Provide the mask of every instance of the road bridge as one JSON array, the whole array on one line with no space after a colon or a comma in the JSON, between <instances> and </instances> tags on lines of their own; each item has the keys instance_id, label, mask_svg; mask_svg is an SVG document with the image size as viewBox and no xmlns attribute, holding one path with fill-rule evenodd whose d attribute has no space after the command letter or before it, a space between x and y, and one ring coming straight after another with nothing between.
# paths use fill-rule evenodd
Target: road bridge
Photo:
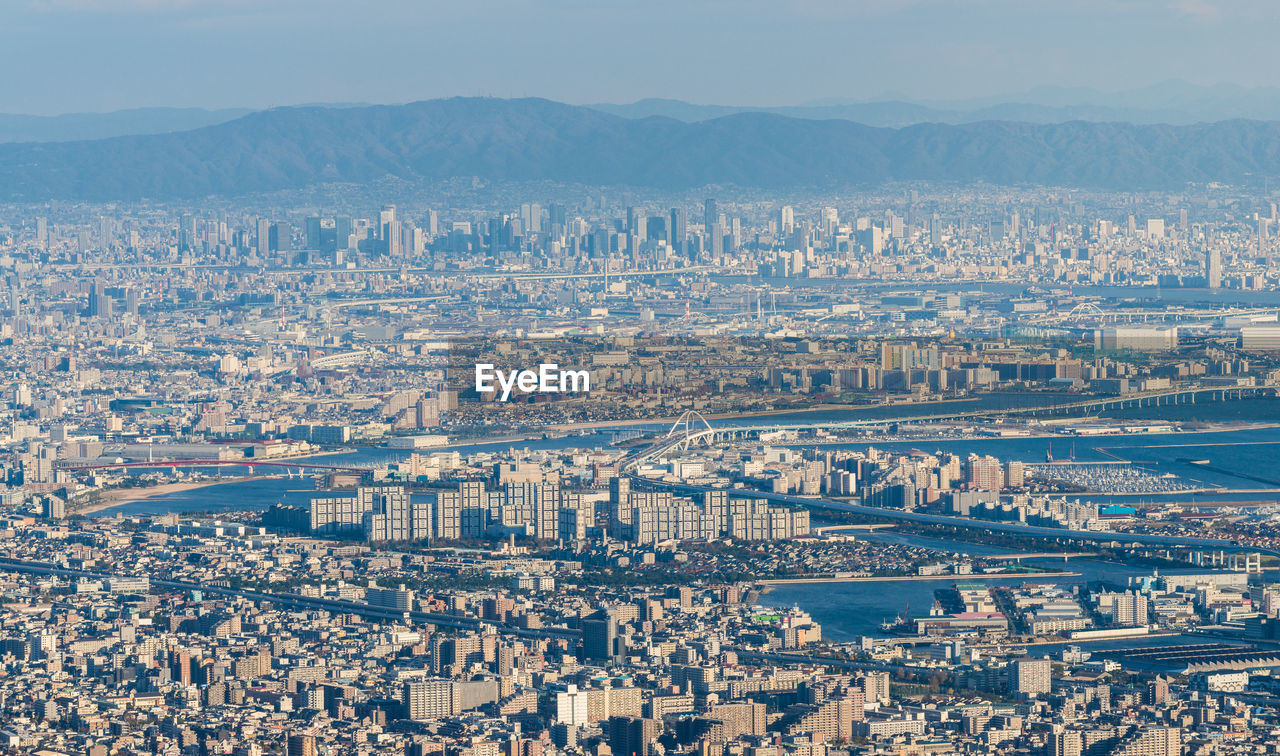
<instances>
[{"instance_id":1,"label":"road bridge","mask_svg":"<svg viewBox=\"0 0 1280 756\"><path fill-rule=\"evenodd\" d=\"M897 527L896 525L888 523L870 523L866 524L858 524L842 525L824 526L813 528L813 532L820 534L824 534L828 532L849 531L875 532L876 530L889 529Z\"/></svg>"},{"instance_id":2,"label":"road bridge","mask_svg":"<svg viewBox=\"0 0 1280 756\"><path fill-rule=\"evenodd\" d=\"M848 421L740 426L717 426L713 429L717 435L730 435L753 431L760 432L787 430L862 428L897 424L1017 416L1041 416L1068 415L1079 412L1097 412L1130 408L1183 405L1210 402L1232 401L1261 396L1278 396L1280 390L1271 386L1236 387L1194 387L1174 390L1146 392L1124 395L1090 398L1072 402L1004 408L968 408L955 411L890 418L878 418L856 421Z\"/></svg>"},{"instance_id":3,"label":"road bridge","mask_svg":"<svg viewBox=\"0 0 1280 756\"><path fill-rule=\"evenodd\" d=\"M788 431L817 430L833 431L874 428L897 424L929 423L952 420L971 420L1012 416L1048 416L1098 412L1139 407L1171 406L1209 402L1235 401L1253 397L1280 395L1280 390L1272 386L1251 386L1229 387L1198 386L1180 389L1084 399L1074 402L1006 408L967 408L951 412L849 421L823 421L746 425L724 424L711 425L696 411L685 411L665 436L656 439L649 447L637 449L623 464L623 470L629 472L650 461L700 444L726 440L758 438L764 435Z\"/></svg>"},{"instance_id":4,"label":"road bridge","mask_svg":"<svg viewBox=\"0 0 1280 756\"><path fill-rule=\"evenodd\" d=\"M1228 561L1217 555L1236 554L1250 554L1265 555L1280 559L1280 550L1265 548L1219 539L1105 531L1093 531L1015 524L868 506L827 499L744 489L729 489L730 497L755 498L806 508L850 513L908 522L952 527L969 530L992 531L1010 535L1050 540L1065 543L1092 543L1111 548L1149 547L1184 550L1193 558L1198 553L1202 561L1208 553L1213 563L1228 567ZM683 493L703 492L722 489L654 480L631 473L630 478L638 485L668 489Z\"/></svg>"},{"instance_id":5,"label":"road bridge","mask_svg":"<svg viewBox=\"0 0 1280 756\"><path fill-rule=\"evenodd\" d=\"M572 273L551 271L482 269L470 270L438 270L433 267L409 266L377 266L346 268L309 267L287 268L254 267L241 264L214 264L194 265L179 263L153 263L128 264L87 262L74 265L53 266L55 270L68 273L82 273L89 270L100 272L112 270L127 270L134 272L199 269L220 270L237 270L259 274L264 276L289 277L305 276L326 273L346 277L408 273L430 278L505 279L519 278L530 279L557 279L602 278L603 272ZM755 276L757 271L717 265L693 265L667 269L609 270L608 275L612 278L702 274Z\"/></svg>"},{"instance_id":6,"label":"road bridge","mask_svg":"<svg viewBox=\"0 0 1280 756\"><path fill-rule=\"evenodd\" d=\"M1077 305L1067 312L1051 312L1027 316L1023 321L1029 324L1087 328L1104 326L1108 323L1116 325L1123 323L1191 323L1202 324L1206 321L1216 321L1231 317L1274 317L1278 312L1276 308L1249 308L1241 307L1219 308L1195 308L1172 306L1156 309L1143 308L1104 310L1093 303L1086 302Z\"/></svg>"},{"instance_id":7,"label":"road bridge","mask_svg":"<svg viewBox=\"0 0 1280 756\"><path fill-rule=\"evenodd\" d=\"M274 460L241 459L243 460L168 460L109 462L99 462L83 464L59 464L58 469L70 471L82 471L147 468L157 469L170 468L193 468L246 467L251 475L254 467L310 471L363 473L372 468Z\"/></svg>"},{"instance_id":8,"label":"road bridge","mask_svg":"<svg viewBox=\"0 0 1280 756\"><path fill-rule=\"evenodd\" d=\"M1002 554L984 555L984 559L995 561L1021 561L1025 559L1061 559L1065 561L1074 558L1087 558L1100 556L1097 552L1029 552L1027 553Z\"/></svg>"}]
</instances>

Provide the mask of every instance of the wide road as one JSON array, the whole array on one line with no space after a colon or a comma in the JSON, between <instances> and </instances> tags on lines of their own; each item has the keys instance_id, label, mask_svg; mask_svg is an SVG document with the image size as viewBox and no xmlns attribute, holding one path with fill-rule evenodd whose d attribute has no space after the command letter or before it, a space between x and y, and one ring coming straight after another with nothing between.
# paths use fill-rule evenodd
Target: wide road
<instances>
[{"instance_id":1,"label":"wide road","mask_svg":"<svg viewBox=\"0 0 1280 756\"><path fill-rule=\"evenodd\" d=\"M909 522L948 526L971 530L994 531L1023 536L1056 540L1066 539L1100 543L1136 543L1151 546L1198 551L1212 551L1257 553L1280 558L1280 550L1256 547L1227 540L1119 532L1075 530L997 522L950 516L904 511L836 501L827 499L742 489L729 489L729 495L745 498L756 498L809 508L853 513ZM684 484L656 481L632 474L631 479L645 484L685 492L723 490Z\"/></svg>"}]
</instances>

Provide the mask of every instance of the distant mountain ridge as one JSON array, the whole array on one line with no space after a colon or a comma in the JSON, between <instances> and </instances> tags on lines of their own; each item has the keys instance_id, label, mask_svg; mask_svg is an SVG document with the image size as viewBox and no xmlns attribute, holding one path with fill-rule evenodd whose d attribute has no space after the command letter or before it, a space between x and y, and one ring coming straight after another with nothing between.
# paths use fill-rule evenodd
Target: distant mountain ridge
<instances>
[{"instance_id":1,"label":"distant mountain ridge","mask_svg":"<svg viewBox=\"0 0 1280 756\"><path fill-rule=\"evenodd\" d=\"M1237 183L1280 174L1280 123L1242 121L1176 126L1073 122L1047 125L1001 122L952 125L929 123L897 129L873 127L844 120L804 120L767 113L739 113L692 124L665 117L631 119L541 99L452 98L397 106L280 108L189 131L76 142L0 145L0 198L8 201L172 199L298 189L326 182L366 183L390 176L418 182L473 176L496 181L548 180L596 185L628 185L680 190L716 183L773 189L860 185L912 180L1052 185L1126 190L1179 188L1190 182Z\"/></svg>"},{"instance_id":2,"label":"distant mountain ridge","mask_svg":"<svg viewBox=\"0 0 1280 756\"><path fill-rule=\"evenodd\" d=\"M254 111L246 108L211 110L192 108L155 107L124 110L102 113L77 113L49 116L14 114L0 114L0 142L55 142L100 139L118 136L184 131L230 121Z\"/></svg>"},{"instance_id":3,"label":"distant mountain ridge","mask_svg":"<svg viewBox=\"0 0 1280 756\"><path fill-rule=\"evenodd\" d=\"M927 122L959 124L1001 120L1046 124L1082 121L1181 125L1237 119L1280 120L1280 88L1266 87L1249 88L1231 85L1198 86L1177 80L1120 92L1103 92L1087 88L1041 87L1013 94L956 100L921 100L886 95L872 100L849 100L833 99L788 106L736 106L691 104L680 100L653 98L626 104L594 104L589 107L630 118L664 116L691 123L743 112L763 112L805 119L843 119L876 126L899 127Z\"/></svg>"},{"instance_id":4,"label":"distant mountain ridge","mask_svg":"<svg viewBox=\"0 0 1280 756\"><path fill-rule=\"evenodd\" d=\"M765 107L698 105L676 100L648 99L625 105L597 104L589 106L600 111L629 118L666 117L687 122L697 122L742 113L765 113L809 120L841 119L869 125L896 128L924 123L940 123L959 125L989 121L1010 121L1043 124L1055 124L1075 121L1186 125L1204 121L1179 110L1149 110L1098 105L1056 106L1017 102L1001 103L969 109L946 108L912 102L891 100L844 104ZM1280 107L1275 116L1280 120Z\"/></svg>"}]
</instances>

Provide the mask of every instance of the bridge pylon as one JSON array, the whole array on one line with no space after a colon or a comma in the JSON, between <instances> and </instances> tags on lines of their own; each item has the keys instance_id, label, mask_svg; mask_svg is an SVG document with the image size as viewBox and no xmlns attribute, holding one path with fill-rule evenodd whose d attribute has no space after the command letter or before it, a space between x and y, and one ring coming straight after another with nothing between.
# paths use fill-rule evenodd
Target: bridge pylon
<instances>
[{"instance_id":1,"label":"bridge pylon","mask_svg":"<svg viewBox=\"0 0 1280 756\"><path fill-rule=\"evenodd\" d=\"M685 410L671 427L664 438L671 439L680 438L678 445L681 449L687 449L696 436L713 430L705 418L697 410Z\"/></svg>"}]
</instances>

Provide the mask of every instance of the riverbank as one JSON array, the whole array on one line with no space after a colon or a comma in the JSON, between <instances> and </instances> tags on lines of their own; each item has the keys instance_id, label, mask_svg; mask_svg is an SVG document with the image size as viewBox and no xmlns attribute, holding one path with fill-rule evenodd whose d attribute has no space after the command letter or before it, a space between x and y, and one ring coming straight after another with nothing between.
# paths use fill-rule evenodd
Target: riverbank
<instances>
[{"instance_id":1,"label":"riverbank","mask_svg":"<svg viewBox=\"0 0 1280 756\"><path fill-rule=\"evenodd\" d=\"M763 595L772 591L775 587L783 585L833 583L907 582L941 581L970 582L989 580L1007 580L1023 578L1030 580L1046 578L1081 577L1082 573L1069 571L1046 572L1033 573L1021 572L925 575L879 576L835 577L814 577L770 579L756 581L762 588L759 594Z\"/></svg>"},{"instance_id":2,"label":"riverbank","mask_svg":"<svg viewBox=\"0 0 1280 756\"><path fill-rule=\"evenodd\" d=\"M902 401L866 404L853 404L827 403L797 407L713 413L706 413L702 416L708 420L746 420L781 415L801 415L835 411L880 410L888 408L929 406L952 403L973 403L981 401L981 395L970 397L949 397L919 401ZM565 424L557 427L568 430L576 430L622 428L630 426L672 423L678 420L680 416L672 416Z\"/></svg>"},{"instance_id":3,"label":"riverbank","mask_svg":"<svg viewBox=\"0 0 1280 756\"><path fill-rule=\"evenodd\" d=\"M277 478L281 476L251 476L228 479L208 479L195 481L168 483L145 487L114 488L105 490L92 503L78 504L74 502L70 505L71 514L88 515L118 506L162 496L214 486Z\"/></svg>"},{"instance_id":4,"label":"riverbank","mask_svg":"<svg viewBox=\"0 0 1280 756\"><path fill-rule=\"evenodd\" d=\"M292 459L297 459L305 457L315 459L358 452L370 452L380 454L402 454L406 456L413 453L422 454L429 454L463 450L473 447L495 444L515 444L523 442L571 438L579 434L564 432L572 426L558 426L554 429L526 433L475 437L458 437L445 444L418 448L395 448L384 443L358 446L352 448L315 452ZM613 426L607 423L590 424L606 429Z\"/></svg>"}]
</instances>

